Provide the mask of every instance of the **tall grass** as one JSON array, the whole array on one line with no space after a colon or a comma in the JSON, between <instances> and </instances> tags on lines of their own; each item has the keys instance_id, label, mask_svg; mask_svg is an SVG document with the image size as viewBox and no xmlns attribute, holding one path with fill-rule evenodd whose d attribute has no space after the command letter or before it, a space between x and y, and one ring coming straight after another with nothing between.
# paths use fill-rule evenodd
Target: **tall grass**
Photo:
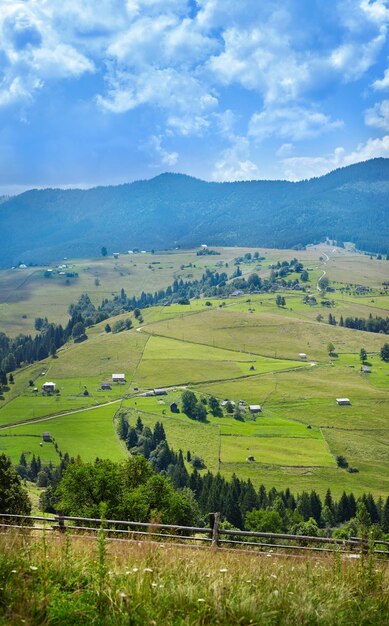
<instances>
[{"instance_id":1,"label":"tall grass","mask_svg":"<svg viewBox=\"0 0 389 626\"><path fill-rule=\"evenodd\" d=\"M340 555L321 557L288 557L271 554L253 555L230 551L184 548L166 544L156 544L145 541L133 543L106 541L102 532L98 539L63 536L37 538L13 531L0 536L0 625L62 625L66 626L113 625L150 626L213 625L342 625L389 624L389 567L387 563L374 560L372 553L355 560L343 559Z\"/></svg>"}]
</instances>

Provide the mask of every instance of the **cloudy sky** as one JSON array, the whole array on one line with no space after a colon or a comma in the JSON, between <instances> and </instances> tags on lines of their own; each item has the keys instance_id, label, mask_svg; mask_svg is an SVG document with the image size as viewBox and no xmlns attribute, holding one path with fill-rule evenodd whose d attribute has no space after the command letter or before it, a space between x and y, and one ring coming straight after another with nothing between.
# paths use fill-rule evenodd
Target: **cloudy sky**
<instances>
[{"instance_id":1,"label":"cloudy sky","mask_svg":"<svg viewBox=\"0 0 389 626\"><path fill-rule=\"evenodd\" d=\"M15 193L30 187L111 184L151 177L165 171L183 172L208 180L222 181L261 178L284 178L295 180L319 175L335 168L377 156L389 156L389 0L62 0L0 0L0 193Z\"/></svg>"}]
</instances>

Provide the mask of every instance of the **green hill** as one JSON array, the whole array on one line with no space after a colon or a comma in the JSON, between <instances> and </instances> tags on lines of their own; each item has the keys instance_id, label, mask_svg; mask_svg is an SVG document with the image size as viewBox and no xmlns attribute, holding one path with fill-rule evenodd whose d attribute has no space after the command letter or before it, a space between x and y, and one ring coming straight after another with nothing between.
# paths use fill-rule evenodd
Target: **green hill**
<instances>
[{"instance_id":1,"label":"green hill","mask_svg":"<svg viewBox=\"0 0 389 626\"><path fill-rule=\"evenodd\" d=\"M388 253L389 230L388 211L389 159L379 158L340 169L320 178L294 183L283 181L258 181L223 183L212 183L177 174L163 174L151 180L111 187L100 187L88 190L62 190L58 189L32 190L6 200L0 204L0 227L2 234L0 264L8 265L20 262L46 262L64 256L95 256L104 244L111 250L127 250L133 247L163 249L179 246L190 247L202 244L219 245L261 246L284 248L323 240L326 236L341 241L353 241L361 249Z\"/></svg>"}]
</instances>

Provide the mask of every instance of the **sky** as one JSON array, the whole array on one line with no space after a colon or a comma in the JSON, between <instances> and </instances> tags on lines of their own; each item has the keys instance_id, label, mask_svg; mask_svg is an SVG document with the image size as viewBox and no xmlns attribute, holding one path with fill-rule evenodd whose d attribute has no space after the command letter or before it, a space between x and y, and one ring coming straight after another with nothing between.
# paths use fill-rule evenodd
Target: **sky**
<instances>
[{"instance_id":1,"label":"sky","mask_svg":"<svg viewBox=\"0 0 389 626\"><path fill-rule=\"evenodd\" d=\"M52 187L88 187L147 179L166 171L179 172L212 181L264 179L298 180L323 174L334 169L375 157L389 157L389 0L0 0L0 194L15 194L29 188Z\"/></svg>"}]
</instances>

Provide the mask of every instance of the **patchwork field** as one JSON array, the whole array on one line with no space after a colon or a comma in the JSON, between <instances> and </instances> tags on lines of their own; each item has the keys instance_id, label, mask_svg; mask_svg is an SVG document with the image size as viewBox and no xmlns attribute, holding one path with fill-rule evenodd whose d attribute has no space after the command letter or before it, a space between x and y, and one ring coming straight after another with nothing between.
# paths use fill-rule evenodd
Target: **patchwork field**
<instances>
[{"instance_id":1,"label":"patchwork field","mask_svg":"<svg viewBox=\"0 0 389 626\"><path fill-rule=\"evenodd\" d=\"M222 300L215 298L192 300L190 304L152 307L142 311L143 321L141 325L132 317L134 328L115 335L104 331L105 321L87 330L88 339L80 344L67 343L54 357L15 372L15 381L0 401L0 447L17 463L21 453L39 455L46 463L58 459L52 443L40 445L43 431L49 431L62 451L89 461L97 457L122 458L128 453L116 434L115 415L120 407L127 409L133 424L139 414L146 426L162 420L170 446L202 457L208 470L252 479L253 483L299 491L313 488L323 494L329 486L336 496L344 490L389 494L389 366L378 355L388 336L328 325L327 316L388 316L389 298L381 286L389 274L389 263L321 245L301 252L267 250L258 272L267 277L270 264L298 255L310 268L311 294L316 296L317 306L305 305L302 293L285 291L286 306L276 306L276 294L249 294ZM50 321L65 321L68 304L86 289L95 302L125 287L128 294L169 285L176 277L200 276L206 266L214 269L219 262L233 266L233 259L247 251L238 249L220 249L221 256L196 257L193 251L131 256L75 263L79 270L79 283L68 285L71 301L62 296L67 288L39 278L40 268L26 269L32 276L23 284L11 286L15 273L0 271L0 283L4 288L0 305L0 329L7 331L8 318L14 333L25 328L46 309ZM181 393L189 387L199 398L244 401L243 422L223 411L223 417L214 417L209 409L205 423L189 419L184 413L172 413L169 406L174 400L181 408ZM323 306L316 282L325 269L336 290L327 295L332 306ZM100 383L111 381L112 373L123 372L127 382L102 392ZM363 375L359 355L361 347L367 349L371 372ZM46 380L55 381L59 394L46 396L40 389ZM336 456L342 454L357 472L350 473L337 467ZM353 282L373 288L369 294L357 295L353 286L345 293L344 288ZM167 386L167 396L144 397L145 391ZM250 415L248 404L261 404L262 412L256 416ZM29 312L26 318L13 318L15 307ZM338 406L335 399L348 396L351 406ZM241 265L243 275L252 273L254 264ZM333 356L328 354L329 341L336 347ZM299 352L307 353L307 360L300 360Z\"/></svg>"}]
</instances>

